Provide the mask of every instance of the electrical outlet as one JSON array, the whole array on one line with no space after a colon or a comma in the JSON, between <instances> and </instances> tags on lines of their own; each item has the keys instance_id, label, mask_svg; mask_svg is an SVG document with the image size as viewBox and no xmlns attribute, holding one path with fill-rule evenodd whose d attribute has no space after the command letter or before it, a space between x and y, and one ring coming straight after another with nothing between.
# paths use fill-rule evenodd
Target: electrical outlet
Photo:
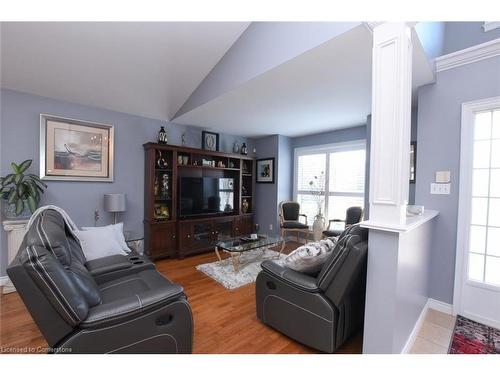
<instances>
[{"instance_id":1,"label":"electrical outlet","mask_svg":"<svg viewBox=\"0 0 500 375\"><path fill-rule=\"evenodd\" d=\"M269 226L269 230L272 231L273 229L273 224L270 224Z\"/></svg>"}]
</instances>

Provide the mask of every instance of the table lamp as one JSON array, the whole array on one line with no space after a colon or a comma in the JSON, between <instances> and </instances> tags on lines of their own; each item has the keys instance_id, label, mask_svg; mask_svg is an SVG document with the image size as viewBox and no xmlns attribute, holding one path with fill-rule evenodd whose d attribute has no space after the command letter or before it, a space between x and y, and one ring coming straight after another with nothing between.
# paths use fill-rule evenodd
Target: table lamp
<instances>
[{"instance_id":1,"label":"table lamp","mask_svg":"<svg viewBox=\"0 0 500 375\"><path fill-rule=\"evenodd\" d=\"M126 212L126 194L120 193L113 194L104 194L104 210L108 212L112 212L114 215L114 224L118 223L117 222L117 214L121 212Z\"/></svg>"}]
</instances>

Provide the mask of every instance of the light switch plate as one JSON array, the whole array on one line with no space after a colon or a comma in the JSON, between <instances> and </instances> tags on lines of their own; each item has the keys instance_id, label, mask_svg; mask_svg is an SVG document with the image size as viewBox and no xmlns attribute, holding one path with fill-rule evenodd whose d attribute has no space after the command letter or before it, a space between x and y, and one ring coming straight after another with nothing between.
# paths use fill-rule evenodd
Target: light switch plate
<instances>
[{"instance_id":1,"label":"light switch plate","mask_svg":"<svg viewBox=\"0 0 500 375\"><path fill-rule=\"evenodd\" d=\"M435 182L438 183L449 183L451 180L451 172L449 171L437 171L435 174Z\"/></svg>"},{"instance_id":2,"label":"light switch plate","mask_svg":"<svg viewBox=\"0 0 500 375\"><path fill-rule=\"evenodd\" d=\"M449 195L450 193L451 188L451 184L447 183L448 184L438 183L431 183L431 189L430 193L432 194L445 195Z\"/></svg>"}]
</instances>

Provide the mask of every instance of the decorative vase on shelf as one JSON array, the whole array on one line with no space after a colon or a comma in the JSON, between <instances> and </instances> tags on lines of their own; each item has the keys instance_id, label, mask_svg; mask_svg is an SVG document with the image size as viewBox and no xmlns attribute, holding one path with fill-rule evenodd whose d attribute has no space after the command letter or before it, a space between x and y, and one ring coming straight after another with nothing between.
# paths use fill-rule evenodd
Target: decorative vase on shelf
<instances>
[{"instance_id":1,"label":"decorative vase on shelf","mask_svg":"<svg viewBox=\"0 0 500 375\"><path fill-rule=\"evenodd\" d=\"M158 143L162 144L166 144L167 142L167 134L163 126L161 126L161 128L158 134Z\"/></svg>"},{"instance_id":2,"label":"decorative vase on shelf","mask_svg":"<svg viewBox=\"0 0 500 375\"><path fill-rule=\"evenodd\" d=\"M242 202L242 210L243 214L246 214L247 213L249 208L249 204L247 200L248 199L243 199Z\"/></svg>"},{"instance_id":3,"label":"decorative vase on shelf","mask_svg":"<svg viewBox=\"0 0 500 375\"><path fill-rule=\"evenodd\" d=\"M157 167L161 169L163 169L168 168L168 164L161 151L159 150L157 150L158 155L157 162Z\"/></svg>"},{"instance_id":4,"label":"decorative vase on shelf","mask_svg":"<svg viewBox=\"0 0 500 375\"><path fill-rule=\"evenodd\" d=\"M243 155L247 155L248 152L247 149L246 143L243 143L241 147L241 154Z\"/></svg>"},{"instance_id":5,"label":"decorative vase on shelf","mask_svg":"<svg viewBox=\"0 0 500 375\"><path fill-rule=\"evenodd\" d=\"M233 145L233 153L237 153L235 154L239 153L240 147L239 149L239 144L235 141Z\"/></svg>"},{"instance_id":6,"label":"decorative vase on shelf","mask_svg":"<svg viewBox=\"0 0 500 375\"><path fill-rule=\"evenodd\" d=\"M315 217L315 221L314 219L312 230L313 228L313 235L314 241L319 241L322 237L322 232L324 231L325 227L325 219L321 212L321 210L320 209L318 213Z\"/></svg>"},{"instance_id":7,"label":"decorative vase on shelf","mask_svg":"<svg viewBox=\"0 0 500 375\"><path fill-rule=\"evenodd\" d=\"M162 178L162 193L164 198L168 198L169 196L169 175L166 173L165 173Z\"/></svg>"}]
</instances>

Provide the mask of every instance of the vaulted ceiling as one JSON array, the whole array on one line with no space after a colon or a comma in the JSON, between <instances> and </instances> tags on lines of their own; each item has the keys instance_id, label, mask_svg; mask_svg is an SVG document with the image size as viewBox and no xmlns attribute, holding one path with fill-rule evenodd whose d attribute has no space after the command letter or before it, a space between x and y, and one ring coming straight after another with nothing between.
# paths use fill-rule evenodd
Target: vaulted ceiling
<instances>
[{"instance_id":1,"label":"vaulted ceiling","mask_svg":"<svg viewBox=\"0 0 500 375\"><path fill-rule=\"evenodd\" d=\"M248 26L248 22L83 22L44 23L31 22L27 23L1 23L1 87L83 104L164 120L170 120L200 83Z\"/></svg>"},{"instance_id":2,"label":"vaulted ceiling","mask_svg":"<svg viewBox=\"0 0 500 375\"><path fill-rule=\"evenodd\" d=\"M371 57L372 35L368 26L359 22L241 22L81 23L1 23L1 87L68 101L182 124L191 125L242 136L257 137L272 134L295 136L355 126L363 123L371 110ZM432 81L427 59L414 31L414 88Z\"/></svg>"}]
</instances>

